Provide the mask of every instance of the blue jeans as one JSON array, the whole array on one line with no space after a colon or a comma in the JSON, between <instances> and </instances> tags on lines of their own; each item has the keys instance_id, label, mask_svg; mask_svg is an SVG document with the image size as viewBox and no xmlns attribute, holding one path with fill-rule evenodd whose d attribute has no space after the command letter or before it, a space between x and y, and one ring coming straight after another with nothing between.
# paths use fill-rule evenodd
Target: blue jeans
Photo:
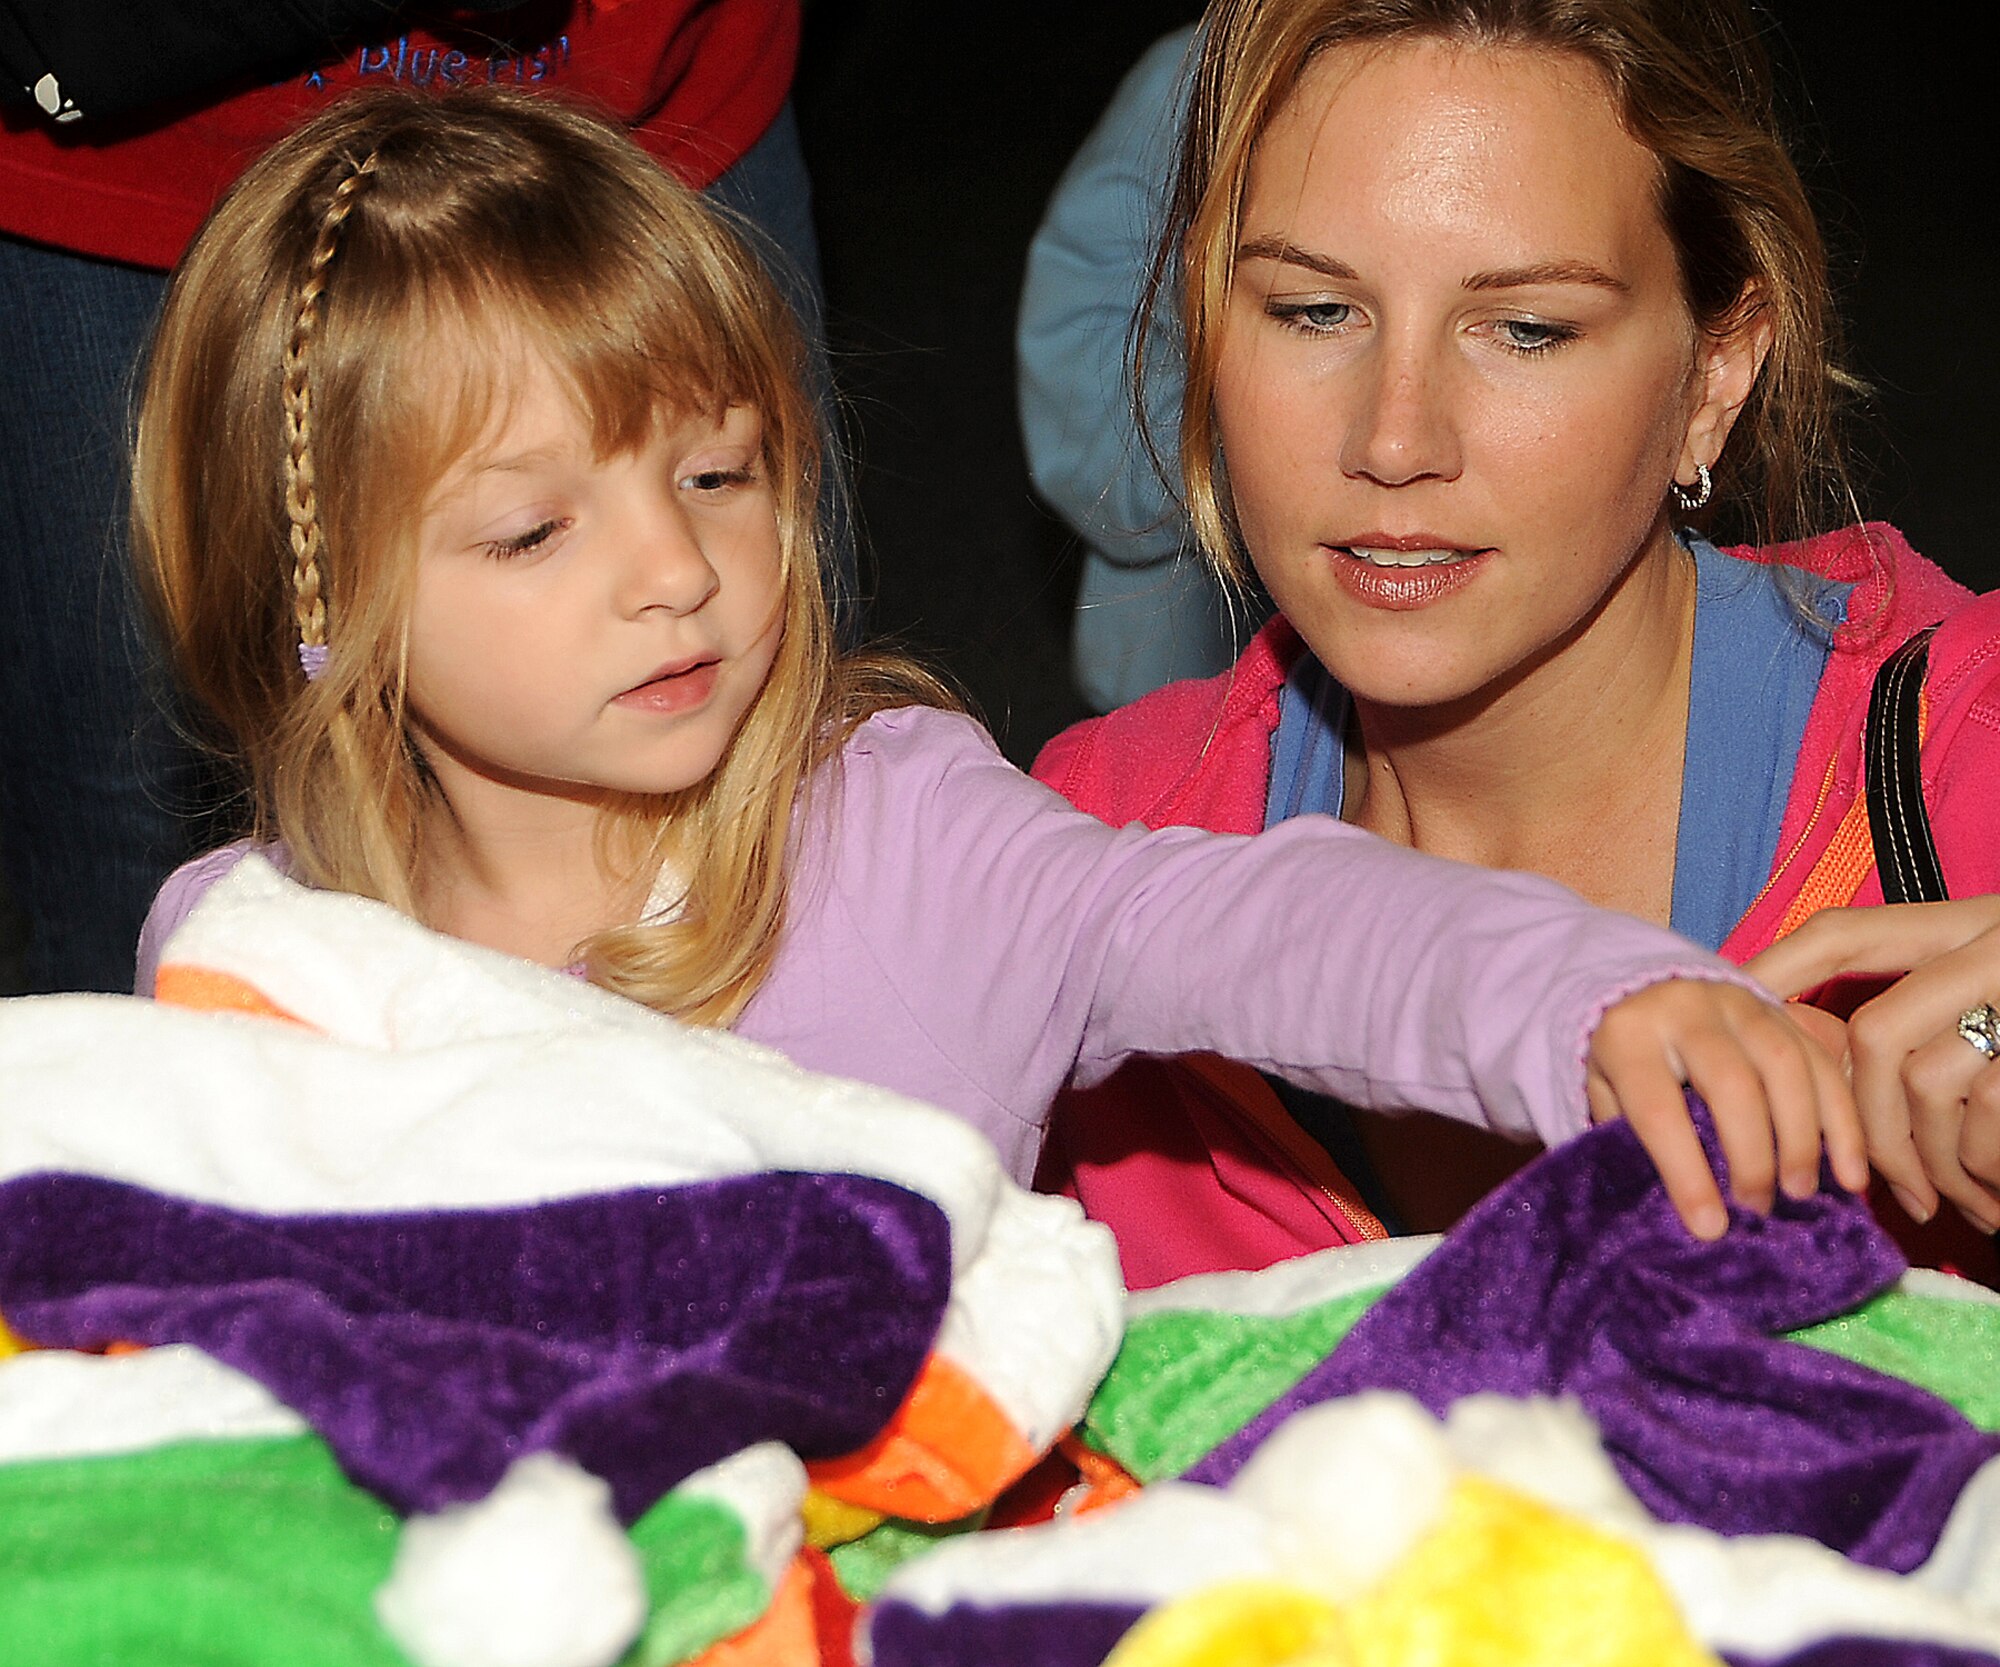
<instances>
[{"instance_id":1,"label":"blue jeans","mask_svg":"<svg viewBox=\"0 0 2000 1667\"><path fill-rule=\"evenodd\" d=\"M126 555L127 406L134 369L164 286L161 276L0 240L0 858L8 891L28 920L25 976L29 990L130 990L135 937L155 887L185 852L192 759L174 739L153 679Z\"/></svg>"},{"instance_id":2,"label":"blue jeans","mask_svg":"<svg viewBox=\"0 0 2000 1667\"><path fill-rule=\"evenodd\" d=\"M134 595L127 549L128 410L136 394L136 368L165 287L163 276L0 237L0 882L28 922L24 980L29 991L131 990L138 930L161 880L210 836L219 798L212 770L177 733L164 674ZM773 270L809 330L822 409L833 410L820 327L819 264L810 215L810 189L789 106L766 134L711 190L711 198L747 218L777 249ZM829 581L838 596L853 594L850 539L829 551Z\"/></svg>"}]
</instances>

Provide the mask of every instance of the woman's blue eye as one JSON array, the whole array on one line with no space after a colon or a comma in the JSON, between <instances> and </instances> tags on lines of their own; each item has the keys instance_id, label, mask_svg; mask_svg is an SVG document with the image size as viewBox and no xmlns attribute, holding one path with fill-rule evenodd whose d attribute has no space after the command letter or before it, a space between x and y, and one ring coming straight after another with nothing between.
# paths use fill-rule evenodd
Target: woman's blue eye
<instances>
[{"instance_id":1,"label":"woman's blue eye","mask_svg":"<svg viewBox=\"0 0 2000 1667\"><path fill-rule=\"evenodd\" d=\"M1504 345L1516 353L1533 354L1549 351L1576 338L1577 331L1571 326L1526 319L1499 320L1497 327Z\"/></svg>"},{"instance_id":2,"label":"woman's blue eye","mask_svg":"<svg viewBox=\"0 0 2000 1667\"><path fill-rule=\"evenodd\" d=\"M489 556L502 560L520 556L537 548L569 524L567 518L550 518L518 534L487 542L484 547Z\"/></svg>"},{"instance_id":3,"label":"woman's blue eye","mask_svg":"<svg viewBox=\"0 0 2000 1667\"><path fill-rule=\"evenodd\" d=\"M1281 324L1308 334L1331 333L1349 324L1353 309L1351 304L1331 301L1291 302L1273 299L1267 303L1267 313Z\"/></svg>"}]
</instances>

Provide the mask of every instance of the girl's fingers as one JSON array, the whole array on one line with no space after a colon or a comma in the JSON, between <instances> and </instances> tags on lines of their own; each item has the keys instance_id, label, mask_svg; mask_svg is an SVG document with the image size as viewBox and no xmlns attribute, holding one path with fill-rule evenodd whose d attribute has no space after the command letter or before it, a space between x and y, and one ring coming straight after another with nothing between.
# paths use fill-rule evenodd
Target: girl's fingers
<instances>
[{"instance_id":1,"label":"girl's fingers","mask_svg":"<svg viewBox=\"0 0 2000 1667\"><path fill-rule=\"evenodd\" d=\"M1728 1168L1731 1194L1740 1205L1759 1213L1768 1212L1774 1200L1778 1167L1772 1103L1763 1076L1741 1037L1731 1029L1719 1026L1691 1031L1680 1039L1678 1049L1686 1081L1708 1105Z\"/></svg>"},{"instance_id":2,"label":"girl's fingers","mask_svg":"<svg viewBox=\"0 0 2000 1667\"><path fill-rule=\"evenodd\" d=\"M1843 1084L1833 1095L1811 1059L1821 1051L1780 1012L1761 1008L1742 1023L1743 1040L1762 1077L1776 1146L1778 1185L1787 1197L1804 1201L1819 1191L1823 1152L1833 1154L1835 1129L1845 1100L1847 1113L1852 1114L1852 1101Z\"/></svg>"},{"instance_id":3,"label":"girl's fingers","mask_svg":"<svg viewBox=\"0 0 2000 1667\"><path fill-rule=\"evenodd\" d=\"M1785 1018L1818 1045L1814 1057L1824 1056L1829 1062L1845 1061L1849 1045L1846 1021L1833 1014L1795 1001L1786 1004Z\"/></svg>"},{"instance_id":4,"label":"girl's fingers","mask_svg":"<svg viewBox=\"0 0 2000 1667\"><path fill-rule=\"evenodd\" d=\"M1804 1027L1808 1039L1803 1051L1814 1080L1827 1159L1837 1183L1850 1193L1861 1194L1869 1186L1870 1170L1866 1132L1860 1109L1840 1060L1842 1055L1824 1045L1821 1031L1815 1027ZM1787 1018L1792 1018L1797 1010L1787 1009Z\"/></svg>"},{"instance_id":5,"label":"girl's fingers","mask_svg":"<svg viewBox=\"0 0 2000 1667\"><path fill-rule=\"evenodd\" d=\"M1622 1115L1629 1123L1656 1167L1671 1202L1691 1233L1704 1241L1720 1238L1727 1228L1727 1213L1707 1157L1688 1113L1681 1076L1662 1047L1659 1033L1636 1026L1637 1035L1612 1022L1619 1014L1615 1008L1600 1025L1591 1045L1592 1067L1585 1082L1594 1116L1601 1122Z\"/></svg>"},{"instance_id":6,"label":"girl's fingers","mask_svg":"<svg viewBox=\"0 0 2000 1667\"><path fill-rule=\"evenodd\" d=\"M1734 985L1658 985L1609 1011L1592 1041L1587 1091L1595 1120L1622 1113L1633 1124L1681 1217L1698 1237L1717 1238L1728 1222L1718 1187L1686 1106L1684 1087L1693 1087L1710 1109L1736 1201L1759 1213L1770 1210L1780 1183L1789 1197L1804 1199L1818 1192L1823 1154L1839 1183L1853 1193L1865 1189L1869 1178L1867 1128L1841 1066L1809 1026ZM1996 1081L1993 1141L2000 1156L2000 1081ZM1920 1178L1924 1170L1913 1148L1906 1155L1910 1170ZM1843 1034L1839 1021L1828 1019L1828 1035L1837 1045Z\"/></svg>"}]
</instances>

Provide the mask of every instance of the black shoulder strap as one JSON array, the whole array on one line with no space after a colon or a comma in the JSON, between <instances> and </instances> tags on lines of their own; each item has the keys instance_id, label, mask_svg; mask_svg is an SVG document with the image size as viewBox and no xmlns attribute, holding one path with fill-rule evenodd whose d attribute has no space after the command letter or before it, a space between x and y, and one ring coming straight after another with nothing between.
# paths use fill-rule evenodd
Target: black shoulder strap
<instances>
[{"instance_id":1,"label":"black shoulder strap","mask_svg":"<svg viewBox=\"0 0 2000 1667\"><path fill-rule=\"evenodd\" d=\"M1949 896L1931 830L1921 786L1919 706L1933 626L1917 632L1883 663L1873 683L1864 740L1865 779L1870 829L1886 902L1942 901Z\"/></svg>"}]
</instances>

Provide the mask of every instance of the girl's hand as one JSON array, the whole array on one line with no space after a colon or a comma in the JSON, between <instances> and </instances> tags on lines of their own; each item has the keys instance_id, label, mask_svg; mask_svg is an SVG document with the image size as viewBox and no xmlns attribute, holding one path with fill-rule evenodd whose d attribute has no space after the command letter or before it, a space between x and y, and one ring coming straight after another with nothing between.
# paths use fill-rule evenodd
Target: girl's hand
<instances>
[{"instance_id":1,"label":"girl's hand","mask_svg":"<svg viewBox=\"0 0 2000 1667\"><path fill-rule=\"evenodd\" d=\"M1710 1107L1737 1203L1760 1212L1771 1208L1776 1184L1791 1198L1809 1198L1818 1190L1822 1141L1839 1184L1856 1193L1868 1184L1866 1148L1855 1102L1834 1058L1780 1008L1733 984L1678 979L1648 986L1608 1009L1590 1040L1586 1088L1594 1121L1625 1117L1654 1161L1672 1202L1691 1232L1701 1239L1717 1239L1727 1230L1727 1213L1682 1092L1691 1086Z\"/></svg>"},{"instance_id":2,"label":"girl's hand","mask_svg":"<svg viewBox=\"0 0 2000 1667\"><path fill-rule=\"evenodd\" d=\"M2000 1004L2000 895L1943 902L1824 910L1748 964L1747 970L1780 995L1789 997L1845 974L1905 974L1897 983L1856 1010L1846 1026L1849 1071L1867 1138L1869 1156L1907 1212L1920 1223L1935 1214L1941 1193L1982 1231L2000 1230L2000 1067L1958 1033L1960 1017L1986 1003Z\"/></svg>"}]
</instances>

